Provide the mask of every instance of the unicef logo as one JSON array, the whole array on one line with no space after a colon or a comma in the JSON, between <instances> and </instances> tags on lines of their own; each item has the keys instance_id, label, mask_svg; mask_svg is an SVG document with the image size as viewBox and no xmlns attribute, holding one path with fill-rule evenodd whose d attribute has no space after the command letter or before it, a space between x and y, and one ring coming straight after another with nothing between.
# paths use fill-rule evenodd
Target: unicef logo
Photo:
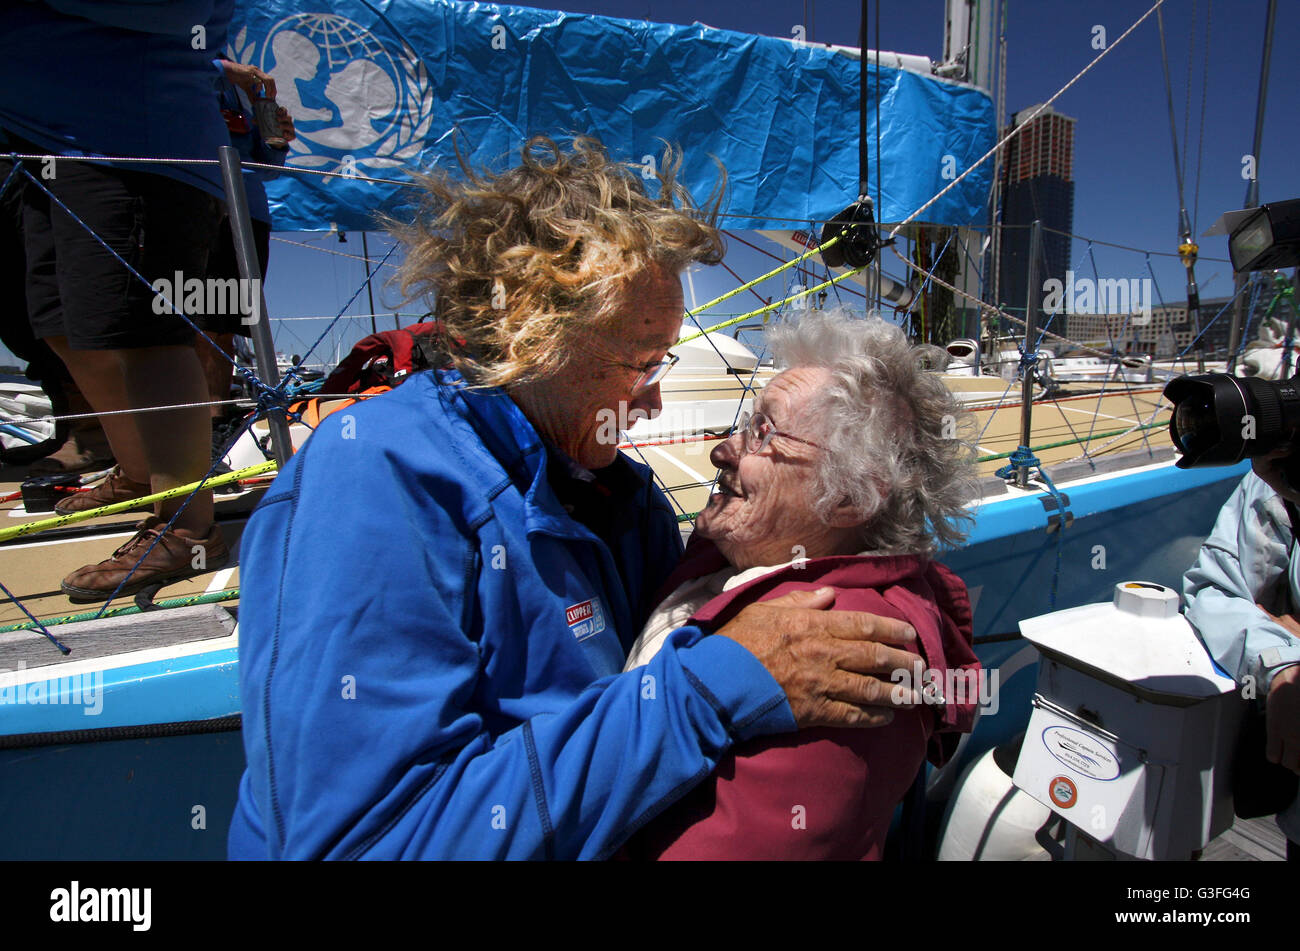
<instances>
[{"instance_id":1,"label":"unicef logo","mask_svg":"<svg viewBox=\"0 0 1300 951\"><path fill-rule=\"evenodd\" d=\"M433 91L425 69L412 48L402 40L400 53L395 54L372 34L348 18L335 14L301 13L284 18L271 27L260 44L248 40L246 27L234 39L227 54L232 60L255 65L275 77L278 102L293 116L297 136L286 164L352 174L362 171L372 173L408 163L419 154L429 130L433 112Z\"/></svg>"}]
</instances>

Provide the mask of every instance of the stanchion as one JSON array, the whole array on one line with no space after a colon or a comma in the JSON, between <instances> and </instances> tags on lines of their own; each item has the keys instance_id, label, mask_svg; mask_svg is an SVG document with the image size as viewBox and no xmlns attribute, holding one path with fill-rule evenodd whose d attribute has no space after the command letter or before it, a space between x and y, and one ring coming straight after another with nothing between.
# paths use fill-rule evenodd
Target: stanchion
<instances>
[{"instance_id":1,"label":"stanchion","mask_svg":"<svg viewBox=\"0 0 1300 951\"><path fill-rule=\"evenodd\" d=\"M232 146L221 146L218 151L237 261L241 278L247 285L259 288L259 293L253 296L255 311L251 328L255 361L260 381L271 387L278 386L279 380L274 344L268 322L264 297L260 294L262 273L256 253L238 152ZM286 465L292 454L292 444L284 407L272 406L267 413L273 455L279 467Z\"/></svg>"}]
</instances>

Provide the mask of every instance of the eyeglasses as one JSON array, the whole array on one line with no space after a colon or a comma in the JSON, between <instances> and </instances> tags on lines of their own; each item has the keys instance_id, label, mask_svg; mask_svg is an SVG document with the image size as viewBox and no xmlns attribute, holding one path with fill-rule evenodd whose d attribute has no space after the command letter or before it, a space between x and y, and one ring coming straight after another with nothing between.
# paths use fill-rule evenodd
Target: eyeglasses
<instances>
[{"instance_id":1,"label":"eyeglasses","mask_svg":"<svg viewBox=\"0 0 1300 951\"><path fill-rule=\"evenodd\" d=\"M638 365L615 362L620 366L641 371L632 385L631 393L634 397L658 384L679 361L680 357L669 352L659 364L652 366Z\"/></svg>"},{"instance_id":2,"label":"eyeglasses","mask_svg":"<svg viewBox=\"0 0 1300 951\"><path fill-rule=\"evenodd\" d=\"M794 435L777 430L771 420L761 413L745 413L740 420L736 431L742 434L743 446L747 454L761 453L767 448L773 437L779 436L826 451L826 447Z\"/></svg>"}]
</instances>

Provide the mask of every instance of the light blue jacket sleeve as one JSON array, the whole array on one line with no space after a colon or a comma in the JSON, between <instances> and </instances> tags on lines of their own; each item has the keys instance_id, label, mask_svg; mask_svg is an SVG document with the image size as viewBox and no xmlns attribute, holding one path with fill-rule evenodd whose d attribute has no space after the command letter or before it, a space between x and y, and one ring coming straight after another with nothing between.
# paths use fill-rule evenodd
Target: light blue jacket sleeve
<instances>
[{"instance_id":1,"label":"light blue jacket sleeve","mask_svg":"<svg viewBox=\"0 0 1300 951\"><path fill-rule=\"evenodd\" d=\"M1300 641L1256 606L1260 603L1274 615L1294 612L1300 603L1300 562L1288 556L1293 543L1291 526L1281 498L1253 473L1247 475L1221 510L1211 534L1203 544L1196 561L1184 576L1185 614L1220 669L1241 683L1255 683L1259 700L1265 697L1273 676L1283 667L1300 661Z\"/></svg>"}]
</instances>

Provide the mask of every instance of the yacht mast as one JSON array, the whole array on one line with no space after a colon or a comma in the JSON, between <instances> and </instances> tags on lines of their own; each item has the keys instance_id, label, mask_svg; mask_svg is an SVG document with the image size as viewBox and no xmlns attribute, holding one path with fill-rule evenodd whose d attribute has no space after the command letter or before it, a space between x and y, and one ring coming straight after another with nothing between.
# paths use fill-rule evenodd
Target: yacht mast
<instances>
[{"instance_id":1,"label":"yacht mast","mask_svg":"<svg viewBox=\"0 0 1300 951\"><path fill-rule=\"evenodd\" d=\"M1258 175L1265 109L1276 8L1276 0L1269 0L1267 11L1261 68L1257 98L1257 108L1252 149L1250 155L1253 162L1253 173L1248 182L1244 208L1252 208L1258 206ZM1244 302L1242 288L1249 278L1249 274L1239 273L1234 275L1234 290L1235 300L1229 334L1227 372L1234 373L1243 328Z\"/></svg>"}]
</instances>

